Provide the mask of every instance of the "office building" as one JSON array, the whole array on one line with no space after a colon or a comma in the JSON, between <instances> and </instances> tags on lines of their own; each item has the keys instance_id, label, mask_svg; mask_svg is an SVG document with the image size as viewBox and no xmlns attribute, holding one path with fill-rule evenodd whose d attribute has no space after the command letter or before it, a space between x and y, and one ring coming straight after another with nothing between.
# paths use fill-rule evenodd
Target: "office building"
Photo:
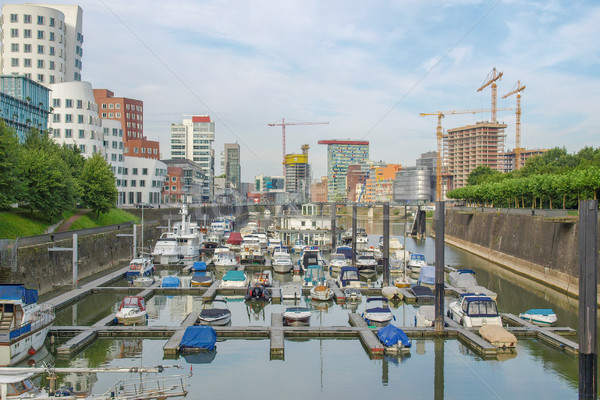
<instances>
[{"instance_id":1,"label":"office building","mask_svg":"<svg viewBox=\"0 0 600 400\"><path fill-rule=\"evenodd\" d=\"M310 166L308 163L308 155L309 145L306 144L302 146L302 154L289 154L285 156L285 170L286 174L285 179L285 192L292 193L298 194L298 201L303 202L310 199Z\"/></svg>"},{"instance_id":2,"label":"office building","mask_svg":"<svg viewBox=\"0 0 600 400\"><path fill-rule=\"evenodd\" d=\"M320 178L320 180L314 182L311 186L311 202L327 202L327 177L325 176Z\"/></svg>"},{"instance_id":3,"label":"office building","mask_svg":"<svg viewBox=\"0 0 600 400\"><path fill-rule=\"evenodd\" d=\"M157 204L161 204L163 187L168 172L167 165L159 160L146 158L134 157L125 156L123 175L123 179L126 183L123 187L124 196L126 205L133 205L142 203Z\"/></svg>"},{"instance_id":4,"label":"office building","mask_svg":"<svg viewBox=\"0 0 600 400\"><path fill-rule=\"evenodd\" d=\"M282 176L265 176L261 174L255 177L255 192L259 193L278 192L285 192L285 178Z\"/></svg>"},{"instance_id":5,"label":"office building","mask_svg":"<svg viewBox=\"0 0 600 400\"><path fill-rule=\"evenodd\" d=\"M393 201L400 203L420 203L424 204L431 202L431 188L430 184L431 176L431 171L425 166L413 166L398 171L393 185Z\"/></svg>"},{"instance_id":6,"label":"office building","mask_svg":"<svg viewBox=\"0 0 600 400\"><path fill-rule=\"evenodd\" d=\"M202 202L202 194L205 182L206 181L204 172L198 164L192 161L185 159L170 159L168 160L160 160L167 166L169 179L165 181L165 185L163 189L163 198L165 202L175 203L183 201L190 204L197 204Z\"/></svg>"},{"instance_id":7,"label":"office building","mask_svg":"<svg viewBox=\"0 0 600 400\"><path fill-rule=\"evenodd\" d=\"M112 171L115 176L118 193L118 198L117 205L120 206L126 204L126 199L125 188L127 183L123 176L125 165L125 159L123 153L123 140L122 142L123 132L120 123L114 120L101 120L101 126L103 134L103 139L104 157L111 167Z\"/></svg>"},{"instance_id":8,"label":"office building","mask_svg":"<svg viewBox=\"0 0 600 400\"><path fill-rule=\"evenodd\" d=\"M222 172L225 176L225 189L231 189L239 193L241 186L241 172L240 149L239 144L235 143L225 143L222 158Z\"/></svg>"},{"instance_id":9,"label":"office building","mask_svg":"<svg viewBox=\"0 0 600 400\"><path fill-rule=\"evenodd\" d=\"M6 4L2 6L1 31L2 49L0 55L0 73L23 75L43 85L74 81L81 81L82 59L83 54L82 9L76 5Z\"/></svg>"},{"instance_id":10,"label":"office building","mask_svg":"<svg viewBox=\"0 0 600 400\"><path fill-rule=\"evenodd\" d=\"M420 157L416 161L416 167L423 167L427 168L430 172L430 189L431 197L430 201L435 201L436 197L436 185L437 163L437 151L429 151L431 152L422 153Z\"/></svg>"},{"instance_id":11,"label":"office building","mask_svg":"<svg viewBox=\"0 0 600 400\"><path fill-rule=\"evenodd\" d=\"M327 177L328 189L328 201L347 201L346 182L346 176L349 164L356 164L365 163L369 157L369 141L339 140L322 140L317 143L328 145L327 169L328 173Z\"/></svg>"}]
</instances>

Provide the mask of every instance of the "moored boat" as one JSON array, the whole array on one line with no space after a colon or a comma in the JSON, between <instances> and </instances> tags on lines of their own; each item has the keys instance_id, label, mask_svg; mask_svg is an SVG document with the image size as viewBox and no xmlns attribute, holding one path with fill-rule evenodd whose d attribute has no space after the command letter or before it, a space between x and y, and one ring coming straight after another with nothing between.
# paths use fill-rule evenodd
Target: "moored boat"
<instances>
[{"instance_id":1,"label":"moored boat","mask_svg":"<svg viewBox=\"0 0 600 400\"><path fill-rule=\"evenodd\" d=\"M231 270L224 275L220 285L221 288L246 288L248 284L248 280L244 271L235 270Z\"/></svg>"},{"instance_id":2,"label":"moored boat","mask_svg":"<svg viewBox=\"0 0 600 400\"><path fill-rule=\"evenodd\" d=\"M307 287L311 287L325 284L325 279L324 272L322 267L318 265L309 265L306 270L303 281L303 286Z\"/></svg>"},{"instance_id":3,"label":"moored boat","mask_svg":"<svg viewBox=\"0 0 600 400\"><path fill-rule=\"evenodd\" d=\"M555 313L552 309L531 309L519 314L519 317L536 325L541 326L554 326L557 322L557 317Z\"/></svg>"},{"instance_id":4,"label":"moored boat","mask_svg":"<svg viewBox=\"0 0 600 400\"><path fill-rule=\"evenodd\" d=\"M130 261L130 265L129 269L126 273L126 277L149 276L153 274L154 270L154 264L152 258L145 256L140 256L142 257L135 258Z\"/></svg>"},{"instance_id":5,"label":"moored boat","mask_svg":"<svg viewBox=\"0 0 600 400\"><path fill-rule=\"evenodd\" d=\"M294 265L290 255L286 252L279 248L274 252L271 263L274 272L279 273L287 273L291 271Z\"/></svg>"},{"instance_id":6,"label":"moored boat","mask_svg":"<svg viewBox=\"0 0 600 400\"><path fill-rule=\"evenodd\" d=\"M377 337L385 347L385 352L391 354L396 354L400 352L405 352L409 351L412 344L411 341L403 330L393 325L390 324L381 328L377 332Z\"/></svg>"},{"instance_id":7,"label":"moored boat","mask_svg":"<svg viewBox=\"0 0 600 400\"><path fill-rule=\"evenodd\" d=\"M203 270L205 271L199 271L195 272L191 279L191 281L190 285L193 287L206 287L210 286L213 282L213 277L211 271L207 270Z\"/></svg>"},{"instance_id":8,"label":"moored boat","mask_svg":"<svg viewBox=\"0 0 600 400\"><path fill-rule=\"evenodd\" d=\"M139 276L133 279L132 284L133 287L149 287L155 283L156 281L155 277L153 275L151 276Z\"/></svg>"},{"instance_id":9,"label":"moored boat","mask_svg":"<svg viewBox=\"0 0 600 400\"><path fill-rule=\"evenodd\" d=\"M502 321L497 309L496 302L488 296L472 293L466 293L461 295L459 300L450 303L448 307L448 316L455 321L464 326L469 328L474 327L480 327L484 325L502 325Z\"/></svg>"},{"instance_id":10,"label":"moored boat","mask_svg":"<svg viewBox=\"0 0 600 400\"><path fill-rule=\"evenodd\" d=\"M480 327L479 332L482 337L496 347L501 348L513 348L517 345L517 340L516 336L509 332L501 326L497 325L484 325Z\"/></svg>"},{"instance_id":11,"label":"moored boat","mask_svg":"<svg viewBox=\"0 0 600 400\"><path fill-rule=\"evenodd\" d=\"M421 269L424 266L426 266L425 256L422 254L418 253L414 253L410 255L407 266L410 271L411 275L415 276L413 277L418 277Z\"/></svg>"},{"instance_id":12,"label":"moored boat","mask_svg":"<svg viewBox=\"0 0 600 400\"><path fill-rule=\"evenodd\" d=\"M389 324L394 317L387 303L387 299L383 297L374 297L367 299L367 307L362 315L363 318L367 324L380 327ZM374 302L381 302L381 306L369 307Z\"/></svg>"},{"instance_id":13,"label":"moored boat","mask_svg":"<svg viewBox=\"0 0 600 400\"><path fill-rule=\"evenodd\" d=\"M332 299L333 295L333 290L331 290L328 286L324 285L319 285L312 287L310 291L312 300L323 301L328 301Z\"/></svg>"},{"instance_id":14,"label":"moored boat","mask_svg":"<svg viewBox=\"0 0 600 400\"><path fill-rule=\"evenodd\" d=\"M287 307L283 315L283 322L284 326L295 325L308 325L310 321L311 313L310 309L306 307Z\"/></svg>"},{"instance_id":15,"label":"moored boat","mask_svg":"<svg viewBox=\"0 0 600 400\"><path fill-rule=\"evenodd\" d=\"M231 312L227 305L227 301L222 299L215 299L210 302L206 302L201 310L197 319L197 325L206 325L223 326L229 324L231 320Z\"/></svg>"},{"instance_id":16,"label":"moored boat","mask_svg":"<svg viewBox=\"0 0 600 400\"><path fill-rule=\"evenodd\" d=\"M178 245L176 236L171 232L163 232L158 240L155 245L153 250L151 254L156 262L159 264L165 265L176 264L181 262L181 258Z\"/></svg>"},{"instance_id":17,"label":"moored boat","mask_svg":"<svg viewBox=\"0 0 600 400\"><path fill-rule=\"evenodd\" d=\"M428 265L422 267L419 274L418 285L429 287L431 290L435 289L435 270L436 266Z\"/></svg>"},{"instance_id":18,"label":"moored boat","mask_svg":"<svg viewBox=\"0 0 600 400\"><path fill-rule=\"evenodd\" d=\"M125 325L137 325L146 323L147 316L147 312L144 298L139 296L126 296L122 301L116 315L118 323Z\"/></svg>"}]
</instances>

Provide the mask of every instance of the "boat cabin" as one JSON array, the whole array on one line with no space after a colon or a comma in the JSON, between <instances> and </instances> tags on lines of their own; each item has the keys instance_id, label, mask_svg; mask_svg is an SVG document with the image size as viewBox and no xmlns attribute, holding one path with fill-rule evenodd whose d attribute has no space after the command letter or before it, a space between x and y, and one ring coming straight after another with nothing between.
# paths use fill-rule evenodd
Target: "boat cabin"
<instances>
[{"instance_id":1,"label":"boat cabin","mask_svg":"<svg viewBox=\"0 0 600 400\"><path fill-rule=\"evenodd\" d=\"M146 310L144 297L139 296L126 296L122 301L118 311L120 311L125 308L136 309L140 311L142 311Z\"/></svg>"}]
</instances>

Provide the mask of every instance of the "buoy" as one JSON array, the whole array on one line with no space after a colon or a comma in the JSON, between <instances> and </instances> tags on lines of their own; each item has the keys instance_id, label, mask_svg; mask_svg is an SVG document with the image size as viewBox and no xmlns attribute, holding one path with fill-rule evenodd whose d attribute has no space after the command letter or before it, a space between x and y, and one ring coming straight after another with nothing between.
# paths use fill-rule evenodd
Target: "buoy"
<instances>
[{"instance_id":1,"label":"buoy","mask_svg":"<svg viewBox=\"0 0 600 400\"><path fill-rule=\"evenodd\" d=\"M28 354L30 355L34 355L36 352L36 350L32 347L28 350Z\"/></svg>"}]
</instances>

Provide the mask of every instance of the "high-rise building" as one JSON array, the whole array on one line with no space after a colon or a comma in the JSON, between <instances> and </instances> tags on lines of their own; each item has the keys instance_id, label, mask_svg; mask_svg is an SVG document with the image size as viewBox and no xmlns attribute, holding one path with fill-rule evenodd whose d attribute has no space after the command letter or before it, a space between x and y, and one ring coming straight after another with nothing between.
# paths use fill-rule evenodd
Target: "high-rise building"
<instances>
[{"instance_id":1,"label":"high-rise building","mask_svg":"<svg viewBox=\"0 0 600 400\"><path fill-rule=\"evenodd\" d=\"M302 146L302 154L289 154L285 156L285 170L286 174L285 179L285 191L289 193L295 193L300 195L299 201L304 201L310 199L310 184L311 180L310 175L310 166L308 163L308 154L309 146L306 144Z\"/></svg>"},{"instance_id":2,"label":"high-rise building","mask_svg":"<svg viewBox=\"0 0 600 400\"><path fill-rule=\"evenodd\" d=\"M39 84L24 76L14 75L2 75L0 78L0 118L3 118L7 126L15 130L20 141L23 142L27 133L30 129L34 128L40 131L46 131L48 128L48 118L50 110L49 101L49 90L46 86Z\"/></svg>"},{"instance_id":3,"label":"high-rise building","mask_svg":"<svg viewBox=\"0 0 600 400\"><path fill-rule=\"evenodd\" d=\"M514 150L510 150L500 154L501 172L510 172L515 169L516 161L516 154ZM526 163L527 159L539 155L541 155L548 151L548 149L523 149L522 147L520 155L520 168L524 167Z\"/></svg>"},{"instance_id":4,"label":"high-rise building","mask_svg":"<svg viewBox=\"0 0 600 400\"><path fill-rule=\"evenodd\" d=\"M214 142L215 128L214 122L210 120L210 116L205 115L203 116L193 116L192 118L184 119L181 124L172 124L170 132L171 142L171 159L187 159L195 162L201 167L205 175L205 180L202 193L202 202L212 201L212 183L214 175L214 152L212 148L212 143Z\"/></svg>"},{"instance_id":5,"label":"high-rise building","mask_svg":"<svg viewBox=\"0 0 600 400\"><path fill-rule=\"evenodd\" d=\"M102 119L117 120L121 124L121 128L124 133L123 137L124 145L124 154L128 156L135 157L159 159L160 153L159 142L148 140L143 133L143 101L122 97L115 97L112 91L105 89L93 89L95 100L99 108L98 114Z\"/></svg>"},{"instance_id":6,"label":"high-rise building","mask_svg":"<svg viewBox=\"0 0 600 400\"><path fill-rule=\"evenodd\" d=\"M431 152L422 153L420 157L416 161L416 167L423 167L427 168L430 172L430 191L431 197L430 201L434 201L436 198L436 185L437 163L437 151L429 151Z\"/></svg>"},{"instance_id":7,"label":"high-rise building","mask_svg":"<svg viewBox=\"0 0 600 400\"><path fill-rule=\"evenodd\" d=\"M480 122L475 124L447 130L447 134L444 138L445 160L443 173L444 181L443 194L452 189L462 187L466 185L469 173L478 166L487 165L492 169L502 171L502 166L500 155L504 150L505 124L488 122Z\"/></svg>"},{"instance_id":8,"label":"high-rise building","mask_svg":"<svg viewBox=\"0 0 600 400\"><path fill-rule=\"evenodd\" d=\"M224 146L222 169L223 173L225 176L226 186L239 193L241 184L241 173L240 150L239 144L235 143L226 143Z\"/></svg>"},{"instance_id":9,"label":"high-rise building","mask_svg":"<svg viewBox=\"0 0 600 400\"><path fill-rule=\"evenodd\" d=\"M0 24L2 32L1 40L2 44L0 55L0 73L24 75L33 80L44 85L74 81L81 81L83 46L82 21L83 10L78 5L6 4L2 8L2 16Z\"/></svg>"},{"instance_id":10,"label":"high-rise building","mask_svg":"<svg viewBox=\"0 0 600 400\"><path fill-rule=\"evenodd\" d=\"M327 177L328 189L328 201L345 201L347 198L346 185L346 176L349 165L363 163L367 161L369 157L369 141L339 140L322 140L317 143L328 145L328 150L327 167L328 173Z\"/></svg>"},{"instance_id":11,"label":"high-rise building","mask_svg":"<svg viewBox=\"0 0 600 400\"><path fill-rule=\"evenodd\" d=\"M105 156L105 160L110 164L112 171L116 179L116 185L118 192L118 198L117 205L122 205L126 204L126 197L125 190L127 183L124 179L123 175L125 167L125 158L123 154L123 132L120 123L115 120L105 120L101 119L101 125L103 136Z\"/></svg>"},{"instance_id":12,"label":"high-rise building","mask_svg":"<svg viewBox=\"0 0 600 400\"><path fill-rule=\"evenodd\" d=\"M362 195L364 187L366 186L366 179L368 178L371 166L366 163L361 164L353 164L349 165L346 177L346 184L347 200L352 202L359 201L359 197L362 202L363 200Z\"/></svg>"}]
</instances>

